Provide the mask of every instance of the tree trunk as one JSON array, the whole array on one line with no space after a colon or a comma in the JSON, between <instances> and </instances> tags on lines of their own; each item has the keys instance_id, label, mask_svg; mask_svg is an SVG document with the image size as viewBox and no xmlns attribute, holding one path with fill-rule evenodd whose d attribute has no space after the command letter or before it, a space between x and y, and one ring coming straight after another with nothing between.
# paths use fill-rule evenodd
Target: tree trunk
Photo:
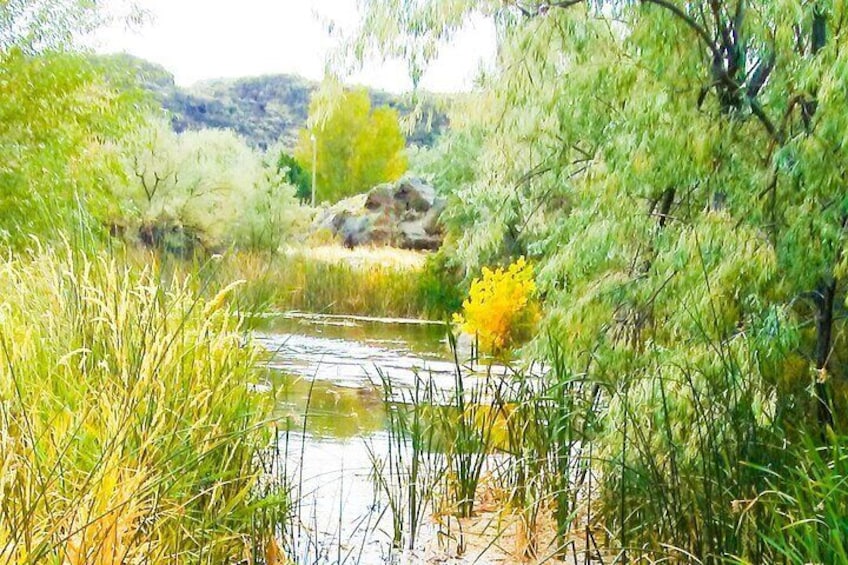
<instances>
[{"instance_id":1,"label":"tree trunk","mask_svg":"<svg viewBox=\"0 0 848 565\"><path fill-rule=\"evenodd\" d=\"M831 281L820 284L816 298L817 311L816 316L817 339L816 344L816 366L818 375L815 387L818 406L818 420L823 432L834 424L828 389L828 368L831 349L835 301L837 286L837 282L835 278Z\"/></svg>"}]
</instances>

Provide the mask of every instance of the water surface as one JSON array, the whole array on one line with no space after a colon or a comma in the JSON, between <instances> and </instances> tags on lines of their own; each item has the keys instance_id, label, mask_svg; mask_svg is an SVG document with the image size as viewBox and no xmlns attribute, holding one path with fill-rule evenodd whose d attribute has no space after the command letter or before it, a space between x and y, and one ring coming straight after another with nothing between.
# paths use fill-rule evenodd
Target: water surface
<instances>
[{"instance_id":1,"label":"water surface","mask_svg":"<svg viewBox=\"0 0 848 565\"><path fill-rule=\"evenodd\" d=\"M414 557L393 547L391 513L382 494L375 490L372 474L373 462L387 457L389 438L386 428L386 383L392 388L391 400L408 401L416 384L425 381L449 392L456 384L456 369L444 325L412 323L399 320L376 320L334 317L279 316L266 318L254 338L268 351L267 364L271 371L270 381L278 396L277 414L281 431L279 448L283 456L283 472L297 502L287 538L296 563L368 563L415 562Z\"/></svg>"}]
</instances>

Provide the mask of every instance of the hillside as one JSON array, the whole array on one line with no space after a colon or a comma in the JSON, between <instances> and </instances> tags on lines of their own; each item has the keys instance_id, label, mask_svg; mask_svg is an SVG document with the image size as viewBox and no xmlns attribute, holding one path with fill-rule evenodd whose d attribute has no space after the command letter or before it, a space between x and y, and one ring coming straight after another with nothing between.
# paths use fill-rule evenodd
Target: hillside
<instances>
[{"instance_id":1,"label":"hillside","mask_svg":"<svg viewBox=\"0 0 848 565\"><path fill-rule=\"evenodd\" d=\"M305 126L311 93L317 88L318 84L298 76L285 74L233 79L221 79L201 82L186 89L176 85L172 74L161 66L126 54L100 57L118 72L131 71L144 89L148 90L170 115L175 132L208 128L232 129L246 138L251 145L264 149L280 141L289 147L294 144L298 130ZM410 145L430 145L447 125L447 116L438 107L437 97L433 96L432 100L424 102L422 116L414 130L407 138ZM373 89L370 93L374 106L386 105L398 109L402 116L409 114L415 107L406 99Z\"/></svg>"}]
</instances>

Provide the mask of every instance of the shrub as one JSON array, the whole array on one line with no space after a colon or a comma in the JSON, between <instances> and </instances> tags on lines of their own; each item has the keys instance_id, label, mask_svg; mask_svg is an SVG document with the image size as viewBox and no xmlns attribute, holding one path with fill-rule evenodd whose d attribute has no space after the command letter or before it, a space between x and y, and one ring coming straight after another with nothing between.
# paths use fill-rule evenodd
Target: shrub
<instances>
[{"instance_id":1,"label":"shrub","mask_svg":"<svg viewBox=\"0 0 848 565\"><path fill-rule=\"evenodd\" d=\"M498 268L494 271L484 267L482 277L472 281L469 297L462 303L462 313L455 316L454 321L464 331L477 336L481 348L485 351L497 353L529 337L532 330L539 316L539 308L534 296L536 291L532 267L521 257L507 268Z\"/></svg>"},{"instance_id":2,"label":"shrub","mask_svg":"<svg viewBox=\"0 0 848 565\"><path fill-rule=\"evenodd\" d=\"M311 198L312 181L309 172L300 165L295 158L284 151L281 151L277 161L277 171L282 174L287 183L295 187L296 195L301 202L309 202Z\"/></svg>"},{"instance_id":3,"label":"shrub","mask_svg":"<svg viewBox=\"0 0 848 565\"><path fill-rule=\"evenodd\" d=\"M421 298L425 311L432 317L445 318L459 311L462 307L463 297L461 281L462 280L461 269L452 263L450 258L445 252L441 251L428 257L418 279L418 294Z\"/></svg>"},{"instance_id":4,"label":"shrub","mask_svg":"<svg viewBox=\"0 0 848 565\"><path fill-rule=\"evenodd\" d=\"M233 245L244 247L276 250L295 222L298 214L294 191L275 170L275 164L264 163L262 155L253 150L235 133L222 130L208 130L175 134L167 123L154 120L127 141L125 162L127 183L118 190L121 204L120 218L116 223L154 231L189 233L201 247L210 250Z\"/></svg>"},{"instance_id":5,"label":"shrub","mask_svg":"<svg viewBox=\"0 0 848 565\"><path fill-rule=\"evenodd\" d=\"M0 157L0 240L18 247L30 245L30 235L36 235L43 240L56 237L73 229L97 232L100 224L109 214L114 203L108 187L115 178L118 159L111 147L136 120L135 97L132 93L116 94L105 82L94 65L79 55L54 53L36 56L27 56L15 50L0 50ZM5 11L13 8L4 3L0 10L0 18L9 16ZM10 30L0 24L0 36Z\"/></svg>"}]
</instances>

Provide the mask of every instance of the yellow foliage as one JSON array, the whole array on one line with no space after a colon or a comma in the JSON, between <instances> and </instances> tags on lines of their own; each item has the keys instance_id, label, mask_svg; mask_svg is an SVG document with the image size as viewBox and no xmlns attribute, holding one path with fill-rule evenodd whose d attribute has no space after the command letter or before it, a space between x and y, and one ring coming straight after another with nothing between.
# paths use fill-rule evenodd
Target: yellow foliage
<instances>
[{"instance_id":1,"label":"yellow foliage","mask_svg":"<svg viewBox=\"0 0 848 565\"><path fill-rule=\"evenodd\" d=\"M120 470L112 466L99 484L95 484L72 515L67 529L71 531L65 550L64 565L115 565L144 562L144 556L149 550L148 544L143 542L140 526L152 503L144 475L125 470Z\"/></svg>"},{"instance_id":2,"label":"yellow foliage","mask_svg":"<svg viewBox=\"0 0 848 565\"><path fill-rule=\"evenodd\" d=\"M528 337L539 317L539 308L535 296L536 290L532 266L522 257L506 268L498 268L493 270L483 267L483 277L473 280L468 299L464 300L462 314L455 315L454 321L463 331L477 336L481 349L488 352L496 353L515 344Z\"/></svg>"}]
</instances>

